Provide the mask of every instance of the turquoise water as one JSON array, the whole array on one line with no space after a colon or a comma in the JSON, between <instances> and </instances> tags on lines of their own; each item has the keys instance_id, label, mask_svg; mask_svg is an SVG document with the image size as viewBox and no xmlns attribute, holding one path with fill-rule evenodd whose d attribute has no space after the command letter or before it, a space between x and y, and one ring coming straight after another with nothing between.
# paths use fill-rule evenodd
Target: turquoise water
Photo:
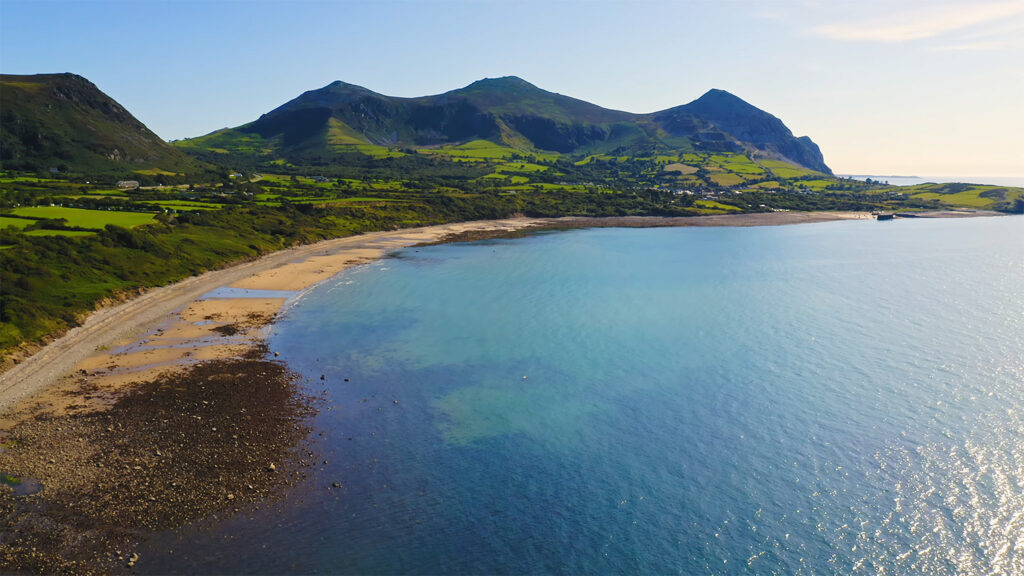
<instances>
[{"instance_id":1,"label":"turquoise water","mask_svg":"<svg viewBox=\"0 0 1024 576\"><path fill-rule=\"evenodd\" d=\"M223 523L214 533L190 534L163 568L168 571L369 573L950 574L1024 573L1024 217L956 220L860 221L758 228L598 229L539 234L525 238L407 249L392 258L347 271L295 302L273 330L270 346L327 396L317 420L316 448L327 462L286 505Z\"/></svg>"}]
</instances>

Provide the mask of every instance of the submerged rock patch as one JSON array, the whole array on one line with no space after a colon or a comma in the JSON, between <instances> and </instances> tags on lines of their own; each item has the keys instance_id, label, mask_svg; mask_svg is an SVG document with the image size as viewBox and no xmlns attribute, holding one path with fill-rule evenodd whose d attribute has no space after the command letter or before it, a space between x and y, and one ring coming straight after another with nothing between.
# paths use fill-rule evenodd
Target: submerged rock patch
<instances>
[{"instance_id":1,"label":"submerged rock patch","mask_svg":"<svg viewBox=\"0 0 1024 576\"><path fill-rule=\"evenodd\" d=\"M123 569L134 545L153 531L175 529L213 516L224 517L272 498L302 479L315 460L301 449L310 433L308 420L315 410L313 400L300 389L298 375L279 362L265 360L266 350L260 346L244 358L203 362L180 372L170 372L140 384L105 411L41 417L24 421L10 431L6 451L0 454L0 468L15 478L37 478L44 488L31 496L17 496L10 485L0 487L0 521L11 528L0 533L0 567L8 571L50 573L106 573ZM144 560L131 563L143 568Z\"/></svg>"}]
</instances>

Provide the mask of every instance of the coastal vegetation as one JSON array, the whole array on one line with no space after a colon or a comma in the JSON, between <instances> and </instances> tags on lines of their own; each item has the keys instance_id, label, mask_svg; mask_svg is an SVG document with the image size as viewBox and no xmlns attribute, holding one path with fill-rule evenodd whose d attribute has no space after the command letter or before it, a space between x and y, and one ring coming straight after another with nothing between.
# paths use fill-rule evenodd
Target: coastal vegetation
<instances>
[{"instance_id":1,"label":"coastal vegetation","mask_svg":"<svg viewBox=\"0 0 1024 576\"><path fill-rule=\"evenodd\" d=\"M28 342L41 342L71 327L100 303L297 244L369 231L511 216L688 216L793 210L843 210L905 212L962 208L1024 213L1023 189L969 184L928 184L900 187L833 176L810 140L795 138L778 119L725 92L713 90L693 103L651 115L631 115L544 91L516 78L485 80L440 97L393 99L343 82L312 91L249 124L168 145L82 77L63 75L3 76L2 150L0 173L0 353ZM376 112L369 120L357 115L354 102Z\"/></svg>"}]
</instances>

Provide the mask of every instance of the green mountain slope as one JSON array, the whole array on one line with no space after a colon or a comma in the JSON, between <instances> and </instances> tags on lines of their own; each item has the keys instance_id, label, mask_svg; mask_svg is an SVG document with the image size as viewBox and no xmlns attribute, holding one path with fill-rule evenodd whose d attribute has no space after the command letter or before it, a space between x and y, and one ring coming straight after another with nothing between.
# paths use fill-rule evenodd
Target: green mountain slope
<instances>
[{"instance_id":1,"label":"green mountain slope","mask_svg":"<svg viewBox=\"0 0 1024 576\"><path fill-rule=\"evenodd\" d=\"M600 152L620 156L648 156L664 153L695 152L730 152L784 161L830 175L818 148L807 138L796 138L780 120L723 91L714 90L690 104L651 114L635 114L603 108L588 102L543 90L517 77L478 80L466 87L438 95L413 98L391 97L340 81L305 93L248 124L176 143L181 148L197 154L246 155L268 159L280 158L297 165L330 162L333 155L357 152L373 156L387 155L383 148L422 148L457 145L483 140L528 153L553 153L584 156Z\"/></svg>"},{"instance_id":2,"label":"green mountain slope","mask_svg":"<svg viewBox=\"0 0 1024 576\"><path fill-rule=\"evenodd\" d=\"M7 170L44 171L54 168L62 172L107 173L129 174L134 171L152 174L165 172L176 173L201 171L205 167L193 158L166 143L135 118L123 107L84 78L73 74L40 74L30 76L0 75L0 168Z\"/></svg>"}]
</instances>

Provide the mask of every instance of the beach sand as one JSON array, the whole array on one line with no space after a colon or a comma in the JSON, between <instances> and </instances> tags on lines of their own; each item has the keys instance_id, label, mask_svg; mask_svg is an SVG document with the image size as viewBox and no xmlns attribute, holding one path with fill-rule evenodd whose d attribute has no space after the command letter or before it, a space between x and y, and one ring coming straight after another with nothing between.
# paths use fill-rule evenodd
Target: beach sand
<instances>
[{"instance_id":1,"label":"beach sand","mask_svg":"<svg viewBox=\"0 0 1024 576\"><path fill-rule=\"evenodd\" d=\"M507 235L528 230L623 226L761 226L872 218L868 213L776 213L680 218L607 218L515 219L464 223L361 235L281 251L256 260L148 291L130 301L95 312L86 322L0 376L0 472L39 481L42 489L27 501L0 485L0 517L14 527L4 542L7 552L0 565L18 572L108 573L133 563L132 547L154 530L170 530L213 515L228 517L262 505L300 483L321 458L306 443L308 417L316 403L300 386L301 376L290 372L265 346L266 329L288 302L287 296L203 298L218 287L299 293L351 266L372 261L405 246Z\"/></svg>"},{"instance_id":2,"label":"beach sand","mask_svg":"<svg viewBox=\"0 0 1024 576\"><path fill-rule=\"evenodd\" d=\"M207 359L235 357L263 339L263 329L285 305L287 298L248 298L200 299L212 290L225 286L239 289L302 292L352 266L368 263L403 247L510 235L529 230L610 227L768 226L873 218L867 212L771 212L763 213L676 218L658 217L559 218L555 219L522 218L458 223L359 235L283 250L246 263L190 278L173 285L152 289L126 302L96 311L81 325L0 375L0 429L8 428L17 421L46 408L44 400L54 394L38 396L40 392L55 386L67 394L84 379L114 388Z\"/></svg>"},{"instance_id":3,"label":"beach sand","mask_svg":"<svg viewBox=\"0 0 1024 576\"><path fill-rule=\"evenodd\" d=\"M221 286L253 290L303 291L351 266L369 262L403 247L434 241L453 235L484 231L501 233L541 225L548 220L516 218L504 220L457 223L413 229L371 233L326 241L273 253L254 261L192 277L172 285L149 290L135 299L92 313L85 322L0 375L0 429L8 428L31 415L50 411L46 404L56 392L68 396L75 387L100 382L115 387L208 359L234 357L262 339L262 329L286 303L286 298L241 298L200 300L204 295ZM57 387L46 395L39 392Z\"/></svg>"}]
</instances>

